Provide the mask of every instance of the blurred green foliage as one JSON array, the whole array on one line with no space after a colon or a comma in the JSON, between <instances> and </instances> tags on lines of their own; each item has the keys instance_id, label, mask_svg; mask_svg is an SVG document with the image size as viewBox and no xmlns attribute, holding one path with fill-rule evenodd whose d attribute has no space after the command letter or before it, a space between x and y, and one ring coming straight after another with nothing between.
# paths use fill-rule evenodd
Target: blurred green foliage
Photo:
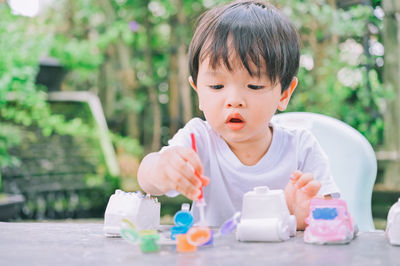
<instances>
[{"instance_id":1,"label":"blurred green foliage","mask_svg":"<svg viewBox=\"0 0 400 266\"><path fill-rule=\"evenodd\" d=\"M345 9L338 9L324 1L304 0L306 1L276 1L292 19L298 28L303 41L302 62L299 72L299 85L287 111L306 111L326 114L337 118L349 124L365 135L374 147L378 147L383 141L383 120L382 113L385 98L393 96L388 89L383 87L381 75L383 60L383 54L371 54L371 47L377 43L381 44L382 19L374 15L374 6L362 5L356 5ZM312 57L313 67L309 67L309 62Z\"/></svg>"},{"instance_id":2,"label":"blurred green foliage","mask_svg":"<svg viewBox=\"0 0 400 266\"><path fill-rule=\"evenodd\" d=\"M224 0L155 0L119 0L115 1L73 0L64 0L53 2L48 11L33 19L23 18L12 15L5 4L0 5L1 24L0 33L2 49L0 53L0 113L2 118L27 125L34 123L39 125L47 135L57 129L67 133L85 131L83 124L78 121L66 121L62 117L51 114L45 100L45 94L34 83L39 55L49 55L59 59L69 71L64 87L71 90L88 90L105 95L112 90L114 102L110 104L103 100L109 125L113 132L111 136L114 142L139 157L143 154L142 145L148 151L155 124L149 118L155 111L150 95L150 88L154 88L161 111L162 135L159 141L164 145L173 133L170 129L170 83L172 58L181 43L188 47L197 17L208 8L228 1ZM381 78L382 54L369 52L372 44L381 43L382 18L375 14L374 9L379 8L380 1L374 1L372 6L358 5L342 9L335 7L335 1L320 0L272 1L288 15L299 30L303 42L301 67L298 74L300 83L287 111L308 111L330 115L346 122L360 131L376 147L383 142L383 129L382 109L385 97L392 97L388 89L383 87ZM113 72L105 87L104 76L113 68L126 69L122 66L125 59L134 72L127 72L134 80L127 96L124 92L119 77L123 72ZM11 139L3 132L11 128L0 130L0 162L10 162L4 150L18 142L17 138ZM127 115L136 113L138 133L134 136L126 129ZM14 107L7 105L7 97L12 90L17 101ZM129 49L129 59L122 52L123 48ZM194 104L193 114L201 115ZM178 124L182 126L185 122L181 115ZM187 68L186 63L178 68Z\"/></svg>"},{"instance_id":3,"label":"blurred green foliage","mask_svg":"<svg viewBox=\"0 0 400 266\"><path fill-rule=\"evenodd\" d=\"M54 16L48 18L55 23L74 24L68 31L58 31L56 35L57 46L53 47L52 55L58 58L74 73L67 81L72 88L96 89L99 85L97 77L102 74L97 69L113 52L109 51L110 47L121 42L131 47L132 55L130 62L135 71L136 86L133 96L127 99L117 90L117 101L112 114L108 116L109 122L117 130L123 130L121 117L132 111L140 115L141 135L141 143L146 146L146 136L152 133L152 121L148 119L154 107L150 104L148 87L156 86L158 96L168 95L171 57L171 53L177 49L179 43L173 42L174 34L182 37L187 46L192 35L196 18L207 8L227 1L220 0L196 1L131 1L127 0L113 1L64 1L64 5L60 5L60 16L54 22ZM298 75L300 84L287 111L307 111L327 114L342 120L359 130L376 147L382 143L383 135L383 121L381 112L385 97L392 97L382 85L381 74L381 65L377 65L378 58L382 59L382 54L370 54L369 49L374 42L380 42L382 26L381 18L374 15L374 8L379 7L379 1L375 1L372 6L356 5L342 10L331 4L335 1L313 0L291 1L292 0L272 1L287 14L298 28L303 41L302 54L302 64ZM160 103L163 118L162 126L167 129L170 125L169 110L169 101ZM152 71L147 67L145 55L148 47L151 51ZM161 141L164 143L174 133L164 129ZM178 14L184 17L185 24L179 23ZM135 29L130 28L132 22L137 23ZM200 115L199 111L194 109L195 114ZM185 121L178 122L183 125Z\"/></svg>"},{"instance_id":4,"label":"blurred green foliage","mask_svg":"<svg viewBox=\"0 0 400 266\"><path fill-rule=\"evenodd\" d=\"M38 68L38 61L40 50L48 46L45 39L31 33L29 23L27 19L19 19L12 14L8 6L4 4L0 4L0 14L1 18L0 25L0 42L2 49L0 49L0 117L6 120L13 121L28 126L34 122L41 123L44 129L50 127L47 125L53 122L47 121L49 114L43 93L37 91L35 85L35 79ZM11 163L15 164L19 161L15 158L11 157L8 153L9 148L19 143L18 132L17 128L11 125L11 123L5 124L3 121L0 132L0 166L4 166ZM14 102L10 107L9 103L10 101ZM9 32L16 33L10 35ZM44 117L46 121L42 120Z\"/></svg>"},{"instance_id":5,"label":"blurred green foliage","mask_svg":"<svg viewBox=\"0 0 400 266\"><path fill-rule=\"evenodd\" d=\"M99 57L91 57L87 51L91 47L86 43L78 43L73 40L66 43L66 47L60 45L60 40L55 37L52 32L48 32L48 27L44 25L42 21L14 15L6 4L0 4L0 44L2 48L0 52L0 156L0 167L19 164L19 160L8 153L9 149L21 142L19 128L15 125L21 125L27 127L34 125L40 127L44 136L49 136L54 132L61 135L87 136L97 138L97 129L91 125L83 123L81 119L72 117L67 119L62 115L54 113L47 101L47 95L42 85L35 84L36 77L39 69L39 58L49 53L57 47L63 50L63 59L72 61L65 65L79 66L78 70L98 68L100 61ZM115 133L110 132L111 138L116 145L124 145L138 157L143 150L137 140L125 138Z\"/></svg>"}]
</instances>

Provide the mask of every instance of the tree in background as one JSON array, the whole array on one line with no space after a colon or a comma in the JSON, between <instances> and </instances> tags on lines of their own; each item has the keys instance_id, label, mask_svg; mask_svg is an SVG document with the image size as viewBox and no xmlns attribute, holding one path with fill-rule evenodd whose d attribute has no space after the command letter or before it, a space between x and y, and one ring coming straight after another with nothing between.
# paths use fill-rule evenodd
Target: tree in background
<instances>
[{"instance_id":1,"label":"tree in background","mask_svg":"<svg viewBox=\"0 0 400 266\"><path fill-rule=\"evenodd\" d=\"M375 146L381 144L382 140L383 121L380 109L384 98L384 93L379 76L380 68L383 64L383 48L379 50L381 43L377 40L382 19L376 17L372 6L359 5L351 7L345 10L336 7L336 1L326 1L322 4L318 1L309 0L290 5L284 1L280 3L295 22L300 31L303 44L301 55L301 67L299 73L300 82L297 95L295 95L288 111L308 111L326 114L338 118L358 129Z\"/></svg>"},{"instance_id":2,"label":"tree in background","mask_svg":"<svg viewBox=\"0 0 400 266\"><path fill-rule=\"evenodd\" d=\"M50 47L41 54L58 58L69 71L62 90L88 90L98 94L102 101L108 123L112 131L132 139L139 139L146 152L157 150L188 120L194 115L201 115L196 107L196 98L188 83L187 49L191 39L196 18L208 8L228 1L220 0L160 0L156 1L144 0L65 0L54 2L48 11L36 19L35 30L47 33L46 45ZM357 5L344 9L336 7L336 0L308 0L296 1L282 0L272 2L282 9L291 19L300 31L303 45L299 75L300 84L290 106L290 111L308 111L327 114L345 121L360 131L376 147L382 143L383 121L381 115L381 106L385 96L381 80L382 52L379 34L382 16L376 3L371 6Z\"/></svg>"}]
</instances>

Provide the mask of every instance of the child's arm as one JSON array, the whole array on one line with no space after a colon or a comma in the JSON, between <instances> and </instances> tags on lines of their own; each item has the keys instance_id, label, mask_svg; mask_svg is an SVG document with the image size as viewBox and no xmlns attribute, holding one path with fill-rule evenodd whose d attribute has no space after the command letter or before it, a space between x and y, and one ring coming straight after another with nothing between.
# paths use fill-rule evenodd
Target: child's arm
<instances>
[{"instance_id":1,"label":"child's arm","mask_svg":"<svg viewBox=\"0 0 400 266\"><path fill-rule=\"evenodd\" d=\"M291 178L285 189L285 194L286 200L290 213L296 216L297 224L297 230L304 230L306 226L305 219L308 216L310 200L316 196L321 186L320 182L314 179L313 175L310 173L303 173L300 171L296 171L292 173Z\"/></svg>"},{"instance_id":2,"label":"child's arm","mask_svg":"<svg viewBox=\"0 0 400 266\"><path fill-rule=\"evenodd\" d=\"M141 188L147 193L154 195L162 195L169 191L174 190L193 200L197 199L200 194L201 180L196 176L195 172L202 176L203 170L202 165L199 157L192 149L184 147L172 147L161 153L156 152L148 154L142 161L138 170L138 181Z\"/></svg>"}]
</instances>

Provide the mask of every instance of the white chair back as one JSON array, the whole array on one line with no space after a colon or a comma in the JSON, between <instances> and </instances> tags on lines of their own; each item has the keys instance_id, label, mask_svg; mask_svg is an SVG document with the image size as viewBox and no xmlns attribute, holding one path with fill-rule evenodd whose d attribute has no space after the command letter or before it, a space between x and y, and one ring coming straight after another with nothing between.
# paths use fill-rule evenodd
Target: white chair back
<instances>
[{"instance_id":1,"label":"white chair back","mask_svg":"<svg viewBox=\"0 0 400 266\"><path fill-rule=\"evenodd\" d=\"M275 115L272 121L285 126L306 128L312 132L319 142L328 157L334 179L341 192L341 198L347 202L348 208L350 213L358 225L360 231L371 231L375 229L374 227L371 209L371 202L372 192L376 177L377 171L377 162L374 151L367 139L356 130L347 124L337 119L321 114L302 112L289 112Z\"/></svg>"}]
</instances>

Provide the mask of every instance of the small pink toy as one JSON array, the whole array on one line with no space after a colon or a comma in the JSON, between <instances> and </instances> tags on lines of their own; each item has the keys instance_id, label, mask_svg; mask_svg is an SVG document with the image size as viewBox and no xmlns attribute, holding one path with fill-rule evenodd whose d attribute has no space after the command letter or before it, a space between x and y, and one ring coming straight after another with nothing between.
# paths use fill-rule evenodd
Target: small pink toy
<instances>
[{"instance_id":1,"label":"small pink toy","mask_svg":"<svg viewBox=\"0 0 400 266\"><path fill-rule=\"evenodd\" d=\"M354 221L347 209L347 206L345 201L341 199L318 199L316 198L311 200L309 209L310 209L309 215L305 221L308 225L305 230L304 235L304 240L306 243L325 244L342 244L349 243L355 236L358 230Z\"/></svg>"}]
</instances>

